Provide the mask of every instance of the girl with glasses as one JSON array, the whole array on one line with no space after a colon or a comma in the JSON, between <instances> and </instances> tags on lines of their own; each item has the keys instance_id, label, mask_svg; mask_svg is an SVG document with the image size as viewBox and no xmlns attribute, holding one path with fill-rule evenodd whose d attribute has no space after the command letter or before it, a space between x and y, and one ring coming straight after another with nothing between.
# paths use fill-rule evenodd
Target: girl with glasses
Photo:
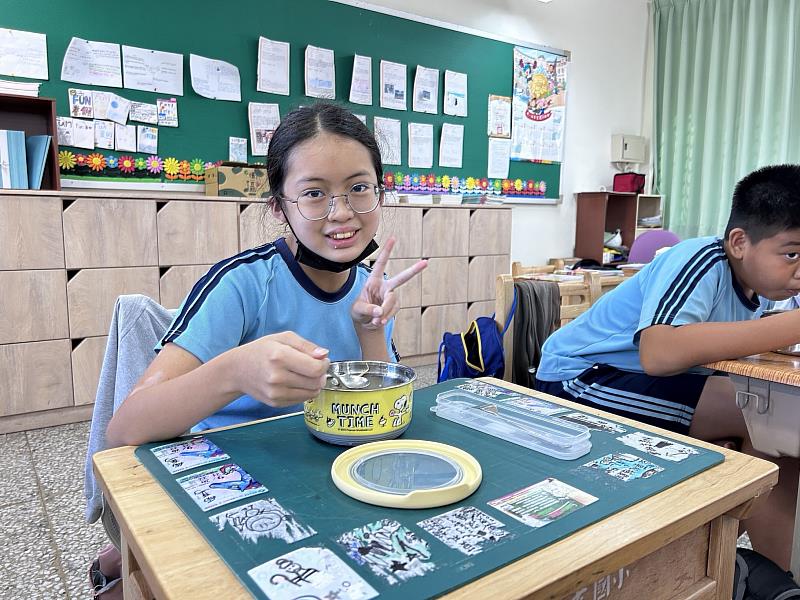
<instances>
[{"instance_id":1,"label":"girl with glasses","mask_svg":"<svg viewBox=\"0 0 800 600\"><path fill-rule=\"evenodd\" d=\"M319 394L330 360L397 360L390 337L398 304L394 290L426 267L425 260L388 279L383 274L395 240L387 241L372 270L361 262L377 250L375 239L384 199L382 162L374 136L361 121L345 109L332 104L322 103L295 110L286 116L271 139L266 165L271 190L270 211L292 234L220 262L195 284L159 345L160 352L108 424L108 440L115 445L134 445L174 437L190 430L197 431L301 410L302 402Z\"/></svg>"}]
</instances>

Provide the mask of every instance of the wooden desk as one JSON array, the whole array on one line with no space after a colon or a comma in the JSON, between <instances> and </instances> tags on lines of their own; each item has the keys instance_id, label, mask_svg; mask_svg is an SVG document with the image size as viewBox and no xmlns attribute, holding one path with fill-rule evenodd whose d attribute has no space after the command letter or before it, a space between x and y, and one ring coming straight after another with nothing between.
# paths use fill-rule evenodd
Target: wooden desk
<instances>
[{"instance_id":1,"label":"wooden desk","mask_svg":"<svg viewBox=\"0 0 800 600\"><path fill-rule=\"evenodd\" d=\"M800 457L800 358L792 356L770 352L740 359L714 362L705 366L729 373L736 390L736 402L744 416L753 447L761 452L774 456ZM795 574L800 574L800 489L797 497L790 569Z\"/></svg>"},{"instance_id":2,"label":"wooden desk","mask_svg":"<svg viewBox=\"0 0 800 600\"><path fill-rule=\"evenodd\" d=\"M568 537L446 595L448 599L473 598L540 598L565 599L601 597L615 600L647 598L651 600L704 599L728 600L731 596L735 546L739 519L749 514L755 498L764 497L777 482L777 467L770 463L618 417L610 418L724 453L726 461ZM123 571L126 599L139 597L212 599L249 597L246 591L220 558L134 455L134 447L120 447L94 455L95 471L106 498L118 520L123 540ZM552 401L607 417L605 413L552 397ZM526 388L496 380L486 380L526 393ZM605 590L605 596L595 595L595 590Z\"/></svg>"}]
</instances>

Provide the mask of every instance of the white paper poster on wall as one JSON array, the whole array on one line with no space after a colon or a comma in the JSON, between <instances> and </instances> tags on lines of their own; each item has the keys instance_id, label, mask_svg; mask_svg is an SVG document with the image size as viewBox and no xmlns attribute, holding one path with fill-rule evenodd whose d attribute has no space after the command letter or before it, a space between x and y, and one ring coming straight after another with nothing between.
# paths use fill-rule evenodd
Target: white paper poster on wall
<instances>
[{"instance_id":1,"label":"white paper poster on wall","mask_svg":"<svg viewBox=\"0 0 800 600\"><path fill-rule=\"evenodd\" d=\"M439 150L439 167L462 168L464 126L448 123L444 123L442 127L441 138Z\"/></svg>"},{"instance_id":2,"label":"white paper poster on wall","mask_svg":"<svg viewBox=\"0 0 800 600\"><path fill-rule=\"evenodd\" d=\"M73 119L73 146L85 149L94 149L95 140L94 127L94 121L92 120Z\"/></svg>"},{"instance_id":3,"label":"white paper poster on wall","mask_svg":"<svg viewBox=\"0 0 800 600\"><path fill-rule=\"evenodd\" d=\"M199 95L210 99L241 102L241 90L239 70L236 66L221 60L211 59L190 53L190 77L193 90Z\"/></svg>"},{"instance_id":4,"label":"white paper poster on wall","mask_svg":"<svg viewBox=\"0 0 800 600\"><path fill-rule=\"evenodd\" d=\"M247 163L247 138L229 137L229 162Z\"/></svg>"},{"instance_id":5,"label":"white paper poster on wall","mask_svg":"<svg viewBox=\"0 0 800 600\"><path fill-rule=\"evenodd\" d=\"M95 147L103 149L114 149L115 122L103 120L95 120L94 123L95 143Z\"/></svg>"},{"instance_id":6,"label":"white paper poster on wall","mask_svg":"<svg viewBox=\"0 0 800 600\"><path fill-rule=\"evenodd\" d=\"M81 84L121 88L123 84L119 44L85 40L73 36L65 53L62 64L61 80Z\"/></svg>"},{"instance_id":7,"label":"white paper poster on wall","mask_svg":"<svg viewBox=\"0 0 800 600\"><path fill-rule=\"evenodd\" d=\"M48 69L46 35L42 34L5 28L0 28L0 74L12 76L47 80L49 76Z\"/></svg>"},{"instance_id":8,"label":"white paper poster on wall","mask_svg":"<svg viewBox=\"0 0 800 600\"><path fill-rule=\"evenodd\" d=\"M423 168L428 169L433 166L433 124L408 123L408 166L411 168Z\"/></svg>"},{"instance_id":9,"label":"white paper poster on wall","mask_svg":"<svg viewBox=\"0 0 800 600\"><path fill-rule=\"evenodd\" d=\"M250 130L251 152L254 156L266 156L273 133L280 123L279 105L276 103L260 103L250 102L248 106L248 117Z\"/></svg>"},{"instance_id":10,"label":"white paper poster on wall","mask_svg":"<svg viewBox=\"0 0 800 600\"><path fill-rule=\"evenodd\" d=\"M412 107L412 111L434 114L438 114L438 108L439 70L421 66L417 66L414 81Z\"/></svg>"},{"instance_id":11,"label":"white paper poster on wall","mask_svg":"<svg viewBox=\"0 0 800 600\"><path fill-rule=\"evenodd\" d=\"M122 63L125 88L179 96L183 96L183 55L123 45L122 50Z\"/></svg>"},{"instance_id":12,"label":"white paper poster on wall","mask_svg":"<svg viewBox=\"0 0 800 600\"><path fill-rule=\"evenodd\" d=\"M125 125L115 124L115 150L127 152L136 152L137 148L137 130L135 125Z\"/></svg>"},{"instance_id":13,"label":"white paper poster on wall","mask_svg":"<svg viewBox=\"0 0 800 600\"><path fill-rule=\"evenodd\" d=\"M335 78L334 51L329 49L321 48L310 45L306 47L305 56L305 95L310 97L331 99L335 98Z\"/></svg>"},{"instance_id":14,"label":"white paper poster on wall","mask_svg":"<svg viewBox=\"0 0 800 600\"><path fill-rule=\"evenodd\" d=\"M396 119L391 119L379 117L374 117L374 132L380 151L383 164L401 165L401 122Z\"/></svg>"},{"instance_id":15,"label":"white paper poster on wall","mask_svg":"<svg viewBox=\"0 0 800 600\"><path fill-rule=\"evenodd\" d=\"M290 95L290 78L289 73L290 57L289 53L290 43L275 41L260 36L259 40L257 70L257 91L283 95Z\"/></svg>"},{"instance_id":16,"label":"white paper poster on wall","mask_svg":"<svg viewBox=\"0 0 800 600\"><path fill-rule=\"evenodd\" d=\"M154 127L144 126L139 125L137 128L137 151L141 153L153 154L157 154L158 142L158 128Z\"/></svg>"},{"instance_id":17,"label":"white paper poster on wall","mask_svg":"<svg viewBox=\"0 0 800 600\"><path fill-rule=\"evenodd\" d=\"M491 137L488 141L488 155L487 178L504 179L508 178L511 141L511 139Z\"/></svg>"},{"instance_id":18,"label":"white paper poster on wall","mask_svg":"<svg viewBox=\"0 0 800 600\"><path fill-rule=\"evenodd\" d=\"M58 140L57 138L58 145L65 146L74 146L73 129L73 119L69 117L56 116L56 121Z\"/></svg>"},{"instance_id":19,"label":"white paper poster on wall","mask_svg":"<svg viewBox=\"0 0 800 600\"><path fill-rule=\"evenodd\" d=\"M353 69L349 99L351 103L366 105L372 105L372 75L371 71L372 61L371 57L356 55L354 57Z\"/></svg>"},{"instance_id":20,"label":"white paper poster on wall","mask_svg":"<svg viewBox=\"0 0 800 600\"><path fill-rule=\"evenodd\" d=\"M467 74L446 70L444 78L444 114L449 115L463 117L467 117L468 87L468 79Z\"/></svg>"},{"instance_id":21,"label":"white paper poster on wall","mask_svg":"<svg viewBox=\"0 0 800 600\"><path fill-rule=\"evenodd\" d=\"M406 65L389 61L381 60L380 65L380 107L397 110L406 110L406 94L407 88L406 73L407 69Z\"/></svg>"}]
</instances>

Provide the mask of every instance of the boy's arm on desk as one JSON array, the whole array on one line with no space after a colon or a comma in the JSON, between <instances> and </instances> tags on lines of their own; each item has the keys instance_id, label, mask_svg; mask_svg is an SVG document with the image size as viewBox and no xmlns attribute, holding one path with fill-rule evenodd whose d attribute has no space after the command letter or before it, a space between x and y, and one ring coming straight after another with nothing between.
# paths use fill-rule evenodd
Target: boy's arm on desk
<instances>
[{"instance_id":1,"label":"boy's arm on desk","mask_svg":"<svg viewBox=\"0 0 800 600\"><path fill-rule=\"evenodd\" d=\"M643 330L640 335L639 350L640 361L646 373L653 376L667 376L677 374L699 365L727 359L733 359L774 350L800 341L800 309L766 318L747 321L697 323L679 326L663 325L654 325Z\"/></svg>"}]
</instances>

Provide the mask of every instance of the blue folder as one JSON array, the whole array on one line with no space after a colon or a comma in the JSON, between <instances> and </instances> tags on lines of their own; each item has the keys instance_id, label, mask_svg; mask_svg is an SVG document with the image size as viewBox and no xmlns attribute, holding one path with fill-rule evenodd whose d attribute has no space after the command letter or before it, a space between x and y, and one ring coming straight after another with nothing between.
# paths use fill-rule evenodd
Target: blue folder
<instances>
[{"instance_id":1,"label":"blue folder","mask_svg":"<svg viewBox=\"0 0 800 600\"><path fill-rule=\"evenodd\" d=\"M27 136L25 143L26 147L27 177L29 189L41 189L41 185L51 139L50 135Z\"/></svg>"}]
</instances>

